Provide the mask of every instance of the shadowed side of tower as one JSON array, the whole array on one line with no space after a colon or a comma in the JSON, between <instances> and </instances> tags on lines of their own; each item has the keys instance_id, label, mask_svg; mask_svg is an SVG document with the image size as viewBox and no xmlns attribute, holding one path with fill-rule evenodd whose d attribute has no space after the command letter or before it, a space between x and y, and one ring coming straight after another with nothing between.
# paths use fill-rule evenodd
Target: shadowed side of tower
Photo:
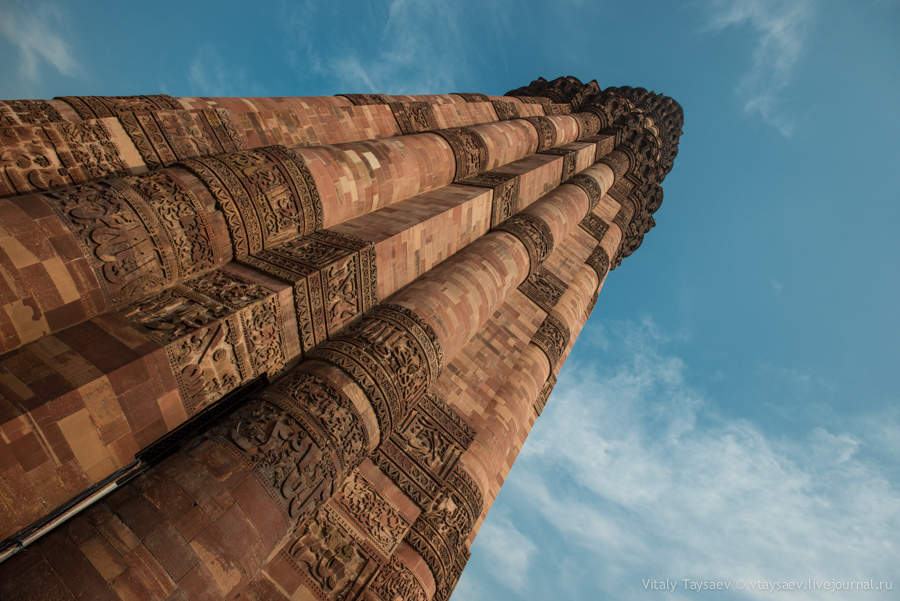
<instances>
[{"instance_id":1,"label":"shadowed side of tower","mask_svg":"<svg viewBox=\"0 0 900 601\"><path fill-rule=\"evenodd\" d=\"M122 470L138 466L142 473L0 565L0 599L381 599L448 599L468 558L468 548L546 399L608 273L640 245L662 200L661 182L672 166L683 122L681 108L672 99L638 88L606 88L569 77L535 81L502 97L471 93L407 96L351 94L311 98L68 97L0 102L4 166L0 192L0 530L5 537L48 518L54 508ZM169 457L151 465L141 452L242 387L265 378L271 383L242 399L233 412L195 428Z\"/></svg>"}]
</instances>

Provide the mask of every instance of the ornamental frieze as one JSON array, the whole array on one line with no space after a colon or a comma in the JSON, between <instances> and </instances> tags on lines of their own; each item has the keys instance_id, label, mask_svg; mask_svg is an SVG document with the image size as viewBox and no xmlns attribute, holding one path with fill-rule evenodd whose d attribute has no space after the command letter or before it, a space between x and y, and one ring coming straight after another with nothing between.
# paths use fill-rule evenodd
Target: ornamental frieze
<instances>
[{"instance_id":1,"label":"ornamental frieze","mask_svg":"<svg viewBox=\"0 0 900 601\"><path fill-rule=\"evenodd\" d=\"M574 150L564 147L559 148L550 148L540 151L541 154L555 155L563 157L563 161L560 181L564 182L574 175L576 170L576 162L578 150Z\"/></svg>"},{"instance_id":2,"label":"ornamental frieze","mask_svg":"<svg viewBox=\"0 0 900 601\"><path fill-rule=\"evenodd\" d=\"M578 186L587 194L589 201L589 211L592 211L599 203L603 197L603 190L593 177L584 173L579 173L568 179L564 183Z\"/></svg>"},{"instance_id":3,"label":"ornamental frieze","mask_svg":"<svg viewBox=\"0 0 900 601\"><path fill-rule=\"evenodd\" d=\"M163 170L143 175L85 183L45 193L44 196L80 242L85 255L89 257L104 294L110 304L117 306L157 291L193 274L207 270L223 260L215 243L215 233L204 208L195 194Z\"/></svg>"},{"instance_id":4,"label":"ornamental frieze","mask_svg":"<svg viewBox=\"0 0 900 601\"><path fill-rule=\"evenodd\" d=\"M170 165L179 161L199 156L223 154L240 150L242 146L241 138L231 121L228 112L223 109L198 109L194 110L164 110L149 112L130 111L119 113L118 120L138 150L145 164L151 169Z\"/></svg>"},{"instance_id":5,"label":"ornamental frieze","mask_svg":"<svg viewBox=\"0 0 900 601\"><path fill-rule=\"evenodd\" d=\"M520 118L521 114L518 107L519 103L514 101L492 100L491 102L494 109L497 114L499 120L503 120L516 119Z\"/></svg>"},{"instance_id":6,"label":"ornamental frieze","mask_svg":"<svg viewBox=\"0 0 900 601\"><path fill-rule=\"evenodd\" d=\"M489 102L490 100L487 95L479 93L454 93L454 95L462 97L466 102Z\"/></svg>"},{"instance_id":7,"label":"ornamental frieze","mask_svg":"<svg viewBox=\"0 0 900 601\"><path fill-rule=\"evenodd\" d=\"M125 173L127 169L106 125L102 121L72 122L58 120L40 125L12 125L0 127L0 167L3 175L0 179L0 196L7 196L81 183L95 179Z\"/></svg>"},{"instance_id":8,"label":"ornamental frieze","mask_svg":"<svg viewBox=\"0 0 900 601\"><path fill-rule=\"evenodd\" d=\"M302 159L292 151L282 146L269 146L245 151L185 160L179 164L194 173L206 185L220 206L231 234L235 257L239 259L279 244L291 238L321 229L322 211L321 201L311 174Z\"/></svg>"},{"instance_id":9,"label":"ornamental frieze","mask_svg":"<svg viewBox=\"0 0 900 601\"><path fill-rule=\"evenodd\" d=\"M327 230L321 230L305 236L296 238L273 248L261 251L239 261L262 272L292 284L297 325L303 351L308 352L318 344L335 335L344 327L376 304L376 273L374 247L371 243L355 237Z\"/></svg>"},{"instance_id":10,"label":"ornamental frieze","mask_svg":"<svg viewBox=\"0 0 900 601\"><path fill-rule=\"evenodd\" d=\"M443 354L435 333L427 323L409 309L398 305L382 304L369 311L361 320L336 337L321 344L310 353L310 357L327 361L341 368L362 388L374 409L383 438L387 437L409 412L411 408L421 400L427 388L437 377L443 364Z\"/></svg>"},{"instance_id":11,"label":"ornamental frieze","mask_svg":"<svg viewBox=\"0 0 900 601\"><path fill-rule=\"evenodd\" d=\"M536 304L547 312L551 311L568 287L566 283L544 267L540 267L523 282L518 288L522 293Z\"/></svg>"},{"instance_id":12,"label":"ornamental frieze","mask_svg":"<svg viewBox=\"0 0 900 601\"><path fill-rule=\"evenodd\" d=\"M603 219L597 215L591 212L589 212L582 220L579 224L580 228L590 234L597 242L601 242L610 225Z\"/></svg>"},{"instance_id":13,"label":"ornamental frieze","mask_svg":"<svg viewBox=\"0 0 900 601\"><path fill-rule=\"evenodd\" d=\"M547 380L546 380L533 404L534 409L537 415L540 416L546 406L547 401L556 383L556 374L551 373Z\"/></svg>"},{"instance_id":14,"label":"ornamental frieze","mask_svg":"<svg viewBox=\"0 0 900 601\"><path fill-rule=\"evenodd\" d=\"M347 601L360 598L359 595L378 567L375 559L369 551L354 538L352 528L336 510L327 504L318 510L304 527L287 542L281 554L294 569L307 589L320 601Z\"/></svg>"},{"instance_id":15,"label":"ornamental frieze","mask_svg":"<svg viewBox=\"0 0 900 601\"><path fill-rule=\"evenodd\" d=\"M274 292L221 270L215 270L132 304L118 312L121 318L153 340L164 345L170 366L177 382L187 414L191 415L245 383L262 374L274 375L282 369L286 361L279 303Z\"/></svg>"},{"instance_id":16,"label":"ornamental frieze","mask_svg":"<svg viewBox=\"0 0 900 601\"><path fill-rule=\"evenodd\" d=\"M386 557L390 557L405 535L410 525L395 506L387 500L356 470L349 475L342 485L335 497L334 501L368 540Z\"/></svg>"},{"instance_id":17,"label":"ornamental frieze","mask_svg":"<svg viewBox=\"0 0 900 601\"><path fill-rule=\"evenodd\" d=\"M399 599L406 601L428 601L426 594L418 580L413 574L396 556L392 556L389 562L379 570L369 588L370 592L375 594L382 601L395 601Z\"/></svg>"},{"instance_id":18,"label":"ornamental frieze","mask_svg":"<svg viewBox=\"0 0 900 601\"><path fill-rule=\"evenodd\" d=\"M466 127L457 127L445 129L437 129L430 132L440 136L449 144L455 157L456 167L454 181L458 181L483 172L487 163L488 152L486 143L476 130Z\"/></svg>"},{"instance_id":19,"label":"ornamental frieze","mask_svg":"<svg viewBox=\"0 0 900 601\"><path fill-rule=\"evenodd\" d=\"M167 95L159 94L155 95L127 96L64 96L55 98L69 104L81 118L86 120L117 116L120 112L133 111L176 110L184 108L175 98Z\"/></svg>"},{"instance_id":20,"label":"ornamental frieze","mask_svg":"<svg viewBox=\"0 0 900 601\"><path fill-rule=\"evenodd\" d=\"M585 263L591 267L596 273L598 278L598 282L602 282L604 277L607 275L610 267L610 258L606 250L602 246L597 245L586 260Z\"/></svg>"},{"instance_id":21,"label":"ornamental frieze","mask_svg":"<svg viewBox=\"0 0 900 601\"><path fill-rule=\"evenodd\" d=\"M551 372L555 371L569 341L570 333L567 325L556 312L551 311L540 325L537 331L531 339L531 343L535 345L542 350L547 357L551 368Z\"/></svg>"},{"instance_id":22,"label":"ornamental frieze","mask_svg":"<svg viewBox=\"0 0 900 601\"><path fill-rule=\"evenodd\" d=\"M406 102L402 103L392 102L389 105L398 124L402 134L412 134L432 130L438 128L438 123L431 104L424 102Z\"/></svg>"},{"instance_id":23,"label":"ornamental frieze","mask_svg":"<svg viewBox=\"0 0 900 601\"><path fill-rule=\"evenodd\" d=\"M379 94L339 94L339 96L346 98L354 105L360 106L367 105L388 104L389 100L385 95Z\"/></svg>"},{"instance_id":24,"label":"ornamental frieze","mask_svg":"<svg viewBox=\"0 0 900 601\"><path fill-rule=\"evenodd\" d=\"M517 212L519 208L520 176L516 174L508 174L493 170L459 181L458 184L481 187L492 188L492 196L491 225L495 226Z\"/></svg>"},{"instance_id":25,"label":"ornamental frieze","mask_svg":"<svg viewBox=\"0 0 900 601\"><path fill-rule=\"evenodd\" d=\"M62 116L52 104L44 100L5 100L0 102L0 127L41 124L62 121Z\"/></svg>"},{"instance_id":26,"label":"ornamental frieze","mask_svg":"<svg viewBox=\"0 0 900 601\"><path fill-rule=\"evenodd\" d=\"M523 118L533 125L537 133L538 142L537 149L538 152L552 148L556 145L557 132L555 123L550 119L546 117L536 116L530 116Z\"/></svg>"},{"instance_id":27,"label":"ornamental frieze","mask_svg":"<svg viewBox=\"0 0 900 601\"><path fill-rule=\"evenodd\" d=\"M496 226L495 230L509 233L516 237L525 247L530 260L530 266L529 273L533 273L543 262L550 253L554 245L553 235L548 225L540 218L528 213L518 213Z\"/></svg>"}]
</instances>

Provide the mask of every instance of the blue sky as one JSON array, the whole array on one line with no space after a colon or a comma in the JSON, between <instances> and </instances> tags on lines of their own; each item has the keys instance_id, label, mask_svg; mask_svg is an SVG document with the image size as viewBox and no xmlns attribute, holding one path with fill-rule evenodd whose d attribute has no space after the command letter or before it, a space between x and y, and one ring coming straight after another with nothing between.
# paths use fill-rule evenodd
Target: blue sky
<instances>
[{"instance_id":1,"label":"blue sky","mask_svg":"<svg viewBox=\"0 0 900 601\"><path fill-rule=\"evenodd\" d=\"M900 410L897 403L900 197L900 4L895 0L836 2L821 0L698 0L674 3L579 1L388 2L190 3L16 3L5 0L0 9L0 96L14 98L163 92L175 95L324 95L345 92L505 92L540 76L573 75L605 85L630 84L656 89L677 99L685 109L685 131L657 223L641 248L610 276L597 307L475 544L454 601L574 599L890 599L900 592ZM762 585L790 580L892 579L895 591L832 594L811 591L698 593L685 590L683 578ZM672 579L678 587L672 595L647 589L646 578Z\"/></svg>"}]
</instances>

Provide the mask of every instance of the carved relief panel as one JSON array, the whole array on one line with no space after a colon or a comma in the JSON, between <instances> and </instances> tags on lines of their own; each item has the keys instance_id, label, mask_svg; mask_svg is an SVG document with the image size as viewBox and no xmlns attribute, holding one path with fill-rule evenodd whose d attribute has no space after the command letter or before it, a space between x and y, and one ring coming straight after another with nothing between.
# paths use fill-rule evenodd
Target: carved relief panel
<instances>
[{"instance_id":1,"label":"carved relief panel","mask_svg":"<svg viewBox=\"0 0 900 601\"><path fill-rule=\"evenodd\" d=\"M222 270L216 270L130 305L119 312L124 319L145 333L148 337L165 346L170 364L178 382L187 413L191 414L261 374L274 374L282 369L286 360L277 298L274 292Z\"/></svg>"},{"instance_id":2,"label":"carved relief panel","mask_svg":"<svg viewBox=\"0 0 900 601\"><path fill-rule=\"evenodd\" d=\"M375 256L372 244L357 238L323 230L287 242L274 248L261 251L241 261L262 272L293 284L295 309L302 348L306 352L336 333L376 304L375 291L376 287Z\"/></svg>"},{"instance_id":3,"label":"carved relief panel","mask_svg":"<svg viewBox=\"0 0 900 601\"><path fill-rule=\"evenodd\" d=\"M0 166L2 173L0 180L0 196L7 196L85 182L94 179L126 172L127 167L105 124L99 120L72 122L60 120L39 125L0 125Z\"/></svg>"}]
</instances>

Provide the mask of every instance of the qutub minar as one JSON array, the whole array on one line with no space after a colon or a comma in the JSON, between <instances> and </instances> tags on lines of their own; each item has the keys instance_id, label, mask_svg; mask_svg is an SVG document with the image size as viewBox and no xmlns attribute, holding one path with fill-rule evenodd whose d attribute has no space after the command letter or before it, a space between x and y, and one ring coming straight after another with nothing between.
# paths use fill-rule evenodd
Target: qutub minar
<instances>
[{"instance_id":1,"label":"qutub minar","mask_svg":"<svg viewBox=\"0 0 900 601\"><path fill-rule=\"evenodd\" d=\"M535 81L502 97L469 93L418 96L365 94L280 98L68 97L0 102L0 535L0 600L17 600L416 600L448 600L469 556L468 549L556 380L557 373L589 315L608 271L638 248L663 198L660 183L673 164L684 119L676 101L640 88L607 88L568 77Z\"/></svg>"}]
</instances>

